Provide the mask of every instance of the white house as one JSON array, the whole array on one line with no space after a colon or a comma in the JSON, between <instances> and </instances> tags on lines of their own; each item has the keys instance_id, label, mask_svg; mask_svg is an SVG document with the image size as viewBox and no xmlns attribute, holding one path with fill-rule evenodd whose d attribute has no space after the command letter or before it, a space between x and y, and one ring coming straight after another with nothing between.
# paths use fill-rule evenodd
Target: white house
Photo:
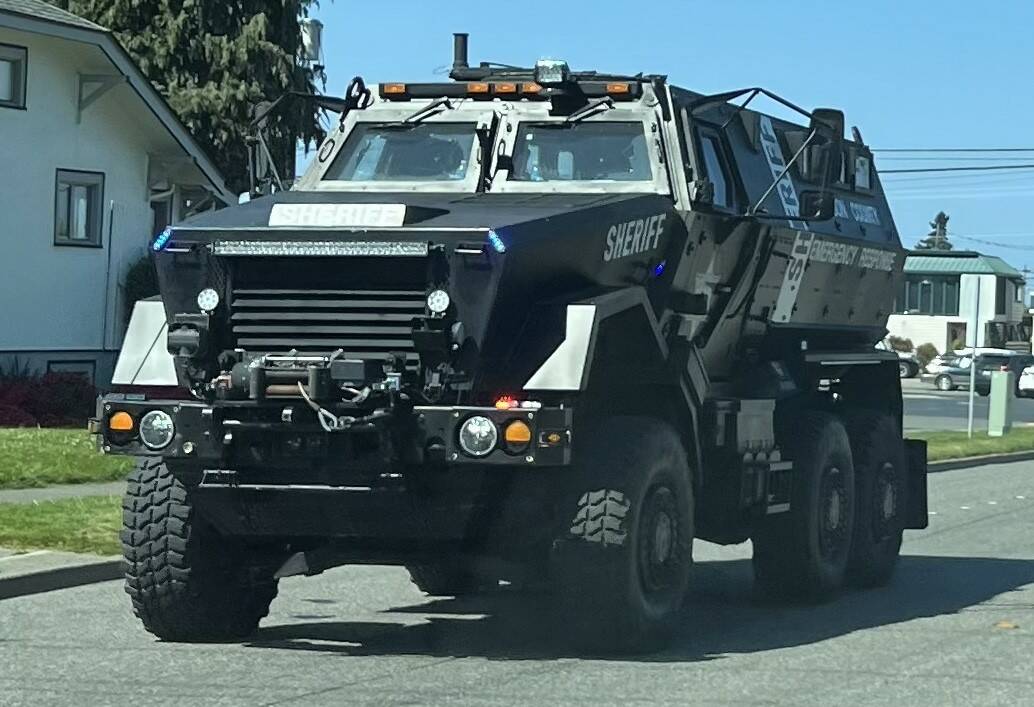
<instances>
[{"instance_id":1,"label":"white house","mask_svg":"<svg viewBox=\"0 0 1034 707\"><path fill-rule=\"evenodd\" d=\"M125 326L126 302L122 286L127 268L145 255L151 237L189 212L237 201L227 190L221 174L108 30L39 0L0 0L0 179L0 367L15 361L42 370L82 370L101 386L107 385Z\"/></svg>"},{"instance_id":2,"label":"white house","mask_svg":"<svg viewBox=\"0 0 1034 707\"><path fill-rule=\"evenodd\" d=\"M956 342L968 343L967 332L973 321L977 322L977 347L1025 348L1029 353L1031 342L1030 320L1025 303L1023 275L999 258L968 251L922 251L910 253L904 262L905 279L895 307L896 314L890 316L888 326L889 334L909 339L917 346L931 342L940 353L948 350Z\"/></svg>"}]
</instances>

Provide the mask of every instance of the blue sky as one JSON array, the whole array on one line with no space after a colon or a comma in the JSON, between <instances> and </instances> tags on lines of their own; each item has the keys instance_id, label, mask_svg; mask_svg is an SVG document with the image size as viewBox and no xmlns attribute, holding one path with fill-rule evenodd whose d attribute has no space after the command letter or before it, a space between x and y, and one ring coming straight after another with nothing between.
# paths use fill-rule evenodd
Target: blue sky
<instances>
[{"instance_id":1,"label":"blue sky","mask_svg":"<svg viewBox=\"0 0 1034 707\"><path fill-rule=\"evenodd\" d=\"M544 56L567 59L573 68L668 74L673 83L709 93L758 84L806 107L840 107L872 148L1034 147L1034 90L1031 86L1031 34L1034 27L1034 2L957 2L953 0L840 2L797 1L769 2L655 0L651 2L527 0L512 3L400 0L377 3L324 0L313 15L325 23L323 42L329 93L340 95L353 74L374 81L434 80L451 62L451 32L471 33L470 62L485 60L527 65ZM1017 268L1034 267L1034 169L951 174L885 175L883 179L903 241L909 246L926 233L932 216L942 209L950 215L949 232L957 235L955 246L999 255ZM1034 152L1010 154L927 155L924 161L911 154L876 153L878 169L1034 163ZM762 109L780 114L770 103Z\"/></svg>"}]
</instances>

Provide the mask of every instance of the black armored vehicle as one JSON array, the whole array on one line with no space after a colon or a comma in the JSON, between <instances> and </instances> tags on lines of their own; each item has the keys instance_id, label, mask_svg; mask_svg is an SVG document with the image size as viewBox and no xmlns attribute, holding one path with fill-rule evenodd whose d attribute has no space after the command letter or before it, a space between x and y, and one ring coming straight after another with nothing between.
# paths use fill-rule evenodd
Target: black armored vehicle
<instances>
[{"instance_id":1,"label":"black armored vehicle","mask_svg":"<svg viewBox=\"0 0 1034 707\"><path fill-rule=\"evenodd\" d=\"M123 387L101 399L93 426L106 452L141 457L124 502L127 589L144 627L163 639L188 641L244 637L265 617L279 578L354 563L402 564L428 595L456 595L508 585L551 592L570 632L599 649L649 647L671 631L690 581L693 539L729 544L752 540L756 582L770 593L797 598L823 598L843 587L886 583L894 570L904 529L926 527L926 456L923 442L904 440L897 355L873 347L885 334L905 256L870 154L857 129L845 140L843 114L830 108L807 111L759 87L706 96L673 86L662 76L573 72L561 61L541 61L532 69L466 64L466 37L458 34L451 82L354 84L339 105L341 120L293 188L195 217L160 234L152 244L162 301L139 303L123 353L136 372L167 370L163 389ZM763 95L802 118L789 123L750 108Z\"/></svg>"}]
</instances>

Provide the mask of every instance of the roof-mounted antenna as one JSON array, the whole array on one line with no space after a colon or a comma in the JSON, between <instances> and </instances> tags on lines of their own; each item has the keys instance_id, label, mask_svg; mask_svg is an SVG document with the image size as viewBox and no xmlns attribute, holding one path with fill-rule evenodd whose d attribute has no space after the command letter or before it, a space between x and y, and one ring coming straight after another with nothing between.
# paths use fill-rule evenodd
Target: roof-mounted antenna
<instances>
[{"instance_id":1,"label":"roof-mounted antenna","mask_svg":"<svg viewBox=\"0 0 1034 707\"><path fill-rule=\"evenodd\" d=\"M469 70L468 55L468 43L469 35L466 33L454 33L454 56L452 68L450 75L451 78L458 79Z\"/></svg>"}]
</instances>

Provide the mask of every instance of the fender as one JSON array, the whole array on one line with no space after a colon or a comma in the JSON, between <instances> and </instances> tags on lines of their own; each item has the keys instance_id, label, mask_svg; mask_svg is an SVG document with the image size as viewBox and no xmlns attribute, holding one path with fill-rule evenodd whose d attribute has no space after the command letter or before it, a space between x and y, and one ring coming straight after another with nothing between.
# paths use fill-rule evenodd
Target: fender
<instances>
[{"instance_id":1,"label":"fender","mask_svg":"<svg viewBox=\"0 0 1034 707\"><path fill-rule=\"evenodd\" d=\"M694 486L700 482L702 467L698 435L699 409L706 396L707 378L695 349L686 356L672 355L643 287L636 286L610 292L571 303L566 306L565 338L529 378L523 387L525 391L583 392L588 389L602 329L612 317L636 311L650 334L644 343L653 351L643 351L643 355L655 355L659 363L668 371L671 384L679 389L685 412L677 432L687 440L689 454L694 466Z\"/></svg>"},{"instance_id":2,"label":"fender","mask_svg":"<svg viewBox=\"0 0 1034 707\"><path fill-rule=\"evenodd\" d=\"M173 358L167 351L166 342L168 327L164 306L160 297L153 297L136 302L118 358L112 380L113 385L177 387L178 383Z\"/></svg>"}]
</instances>

